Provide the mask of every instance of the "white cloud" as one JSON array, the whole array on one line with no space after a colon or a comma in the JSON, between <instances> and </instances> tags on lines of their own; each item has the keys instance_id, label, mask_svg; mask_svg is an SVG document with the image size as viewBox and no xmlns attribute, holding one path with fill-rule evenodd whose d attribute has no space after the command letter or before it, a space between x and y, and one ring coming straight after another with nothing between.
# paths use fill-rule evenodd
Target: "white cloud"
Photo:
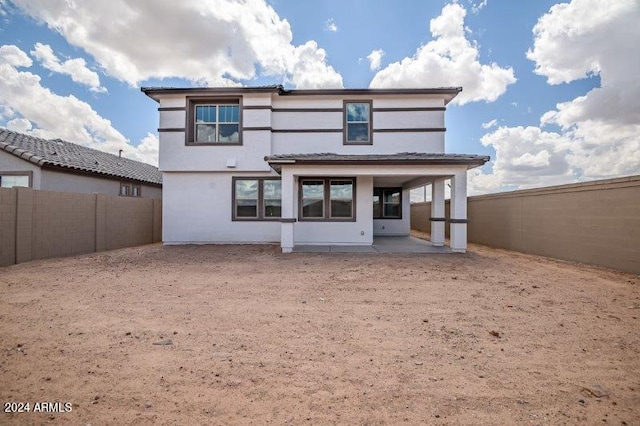
<instances>
[{"instance_id":1,"label":"white cloud","mask_svg":"<svg viewBox=\"0 0 640 426\"><path fill-rule=\"evenodd\" d=\"M488 0L482 0L481 2L475 3L471 2L472 8L472 13L477 14L487 5Z\"/></svg>"},{"instance_id":2,"label":"white cloud","mask_svg":"<svg viewBox=\"0 0 640 426\"><path fill-rule=\"evenodd\" d=\"M504 189L504 185L499 176L493 173L485 174L481 168L478 168L469 170L467 174L468 184L467 190L469 196L499 192Z\"/></svg>"},{"instance_id":3,"label":"white cloud","mask_svg":"<svg viewBox=\"0 0 640 426\"><path fill-rule=\"evenodd\" d=\"M596 74L600 76L601 86L578 98L558 105L552 121L564 127L569 127L574 123L589 120L597 120L626 125L640 123L640 80L638 74L640 67L638 48L640 41L640 2L633 0L595 1L585 0L575 0L569 4L555 6L539 20L534 29L534 47L526 55L536 63L536 73L546 76L550 84L566 83Z\"/></svg>"},{"instance_id":4,"label":"white cloud","mask_svg":"<svg viewBox=\"0 0 640 426\"><path fill-rule=\"evenodd\" d=\"M138 160L157 166L158 164L159 140L157 136L151 133L147 133L147 135L142 139L140 143L136 148L135 155Z\"/></svg>"},{"instance_id":5,"label":"white cloud","mask_svg":"<svg viewBox=\"0 0 640 426\"><path fill-rule=\"evenodd\" d=\"M604 67L610 66L611 72L619 64L621 59L616 51L620 49L637 52L637 46L632 42L638 33L637 18L639 3L635 0L574 0L569 3L557 4L541 17L533 28L534 38L534 47L527 52L527 57L536 63L536 73L547 77L550 84L566 83L600 73ZM626 60L638 64L638 54ZM607 64L604 58L615 61L613 64ZM615 45L615 49L610 48Z\"/></svg>"},{"instance_id":6,"label":"white cloud","mask_svg":"<svg viewBox=\"0 0 640 426\"><path fill-rule=\"evenodd\" d=\"M42 86L39 75L18 69L31 67L33 61L15 45L5 45L0 47L0 106L4 110L3 119L8 120L7 127L11 129L47 139L58 138L108 152L117 153L119 149L123 149L125 154L131 158L151 161L153 140L146 137L140 147L132 146L126 138L112 126L110 121L102 117L88 104L72 95L61 96Z\"/></svg>"},{"instance_id":7,"label":"white cloud","mask_svg":"<svg viewBox=\"0 0 640 426\"><path fill-rule=\"evenodd\" d=\"M505 185L515 185L522 188L549 185L561 183L571 179L572 175L566 156L570 144L570 140L554 132L546 132L537 127L501 127L481 138L481 143L485 146L492 146L496 152L496 158L493 164L493 174L498 179L493 183Z\"/></svg>"},{"instance_id":8,"label":"white cloud","mask_svg":"<svg viewBox=\"0 0 640 426\"><path fill-rule=\"evenodd\" d=\"M487 129L494 127L497 125L498 121L497 119L493 119L488 122L485 122L481 124L482 128Z\"/></svg>"},{"instance_id":9,"label":"white cloud","mask_svg":"<svg viewBox=\"0 0 640 426\"><path fill-rule=\"evenodd\" d=\"M601 85L582 96L556 105L556 109L547 112L541 116L541 127L524 127L500 128L484 136L481 140L483 144L495 148L497 157L491 174L474 173L470 181L474 188L486 189L488 181L496 189L506 185L525 187L638 174L640 170L640 94L640 81L637 76L640 69L640 57L637 53L637 47L640 43L640 3L633 0L599 1L574 0L570 3L556 5L540 18L534 29L534 45L526 55L536 63L536 73L547 77L548 83L554 85L589 77L593 74L599 74ZM544 131L550 125L558 125L559 131Z\"/></svg>"},{"instance_id":10,"label":"white cloud","mask_svg":"<svg viewBox=\"0 0 640 426\"><path fill-rule=\"evenodd\" d=\"M384 50L380 49L376 49L371 52L367 57L369 61L371 71L375 71L379 69L381 66L381 62L382 58L385 54Z\"/></svg>"},{"instance_id":11,"label":"white cloud","mask_svg":"<svg viewBox=\"0 0 640 426\"><path fill-rule=\"evenodd\" d=\"M0 47L0 58L2 58L5 66L14 67L30 67L34 62L20 49L14 45L4 45ZM2 64L0 62L0 67Z\"/></svg>"},{"instance_id":12,"label":"white cloud","mask_svg":"<svg viewBox=\"0 0 640 426\"><path fill-rule=\"evenodd\" d=\"M342 76L331 67L326 67L326 53L324 49L318 47L315 41L308 41L308 42L295 48L290 56L287 60L287 69L292 71L286 71L285 77L295 88L316 89L335 87L342 87Z\"/></svg>"},{"instance_id":13,"label":"white cloud","mask_svg":"<svg viewBox=\"0 0 640 426\"><path fill-rule=\"evenodd\" d=\"M336 24L335 23L333 18L329 18L325 23L325 30L332 32L337 32L338 30L338 28Z\"/></svg>"},{"instance_id":14,"label":"white cloud","mask_svg":"<svg viewBox=\"0 0 640 426\"><path fill-rule=\"evenodd\" d=\"M479 54L477 44L465 38L464 19L467 11L458 3L445 5L440 16L430 21L430 29L433 39L419 48L414 56L391 64L377 73L370 84L373 88L463 86L463 91L452 102L462 105L473 101L494 101L505 92L508 86L516 81L512 67L502 68L495 63L483 64L479 63Z\"/></svg>"},{"instance_id":15,"label":"white cloud","mask_svg":"<svg viewBox=\"0 0 640 426\"><path fill-rule=\"evenodd\" d=\"M284 77L301 84L322 82L323 87L342 87L342 78L326 61L326 53L313 40L298 46L292 45L292 32L287 20L281 19L271 6L263 0L234 1L230 0L188 0L165 2L114 0L88 0L81 2L62 0L14 0L15 4L25 12L63 35L68 42L83 49L93 57L107 75L117 78L134 86L150 78L185 78L197 84L222 85L237 85L244 81L256 78L259 70L262 75ZM300 63L301 57L314 63ZM317 52L309 52L314 46Z\"/></svg>"},{"instance_id":16,"label":"white cloud","mask_svg":"<svg viewBox=\"0 0 640 426\"><path fill-rule=\"evenodd\" d=\"M29 120L22 118L17 118L7 122L6 128L13 131L23 133L27 133L32 130L32 124Z\"/></svg>"},{"instance_id":17,"label":"white cloud","mask_svg":"<svg viewBox=\"0 0 640 426\"><path fill-rule=\"evenodd\" d=\"M31 53L34 57L40 61L43 67L51 71L70 76L73 81L90 87L90 91L104 93L107 89L101 86L99 77L97 73L87 68L85 60L81 58L68 59L62 63L55 54L50 46L40 43L36 43Z\"/></svg>"}]
</instances>

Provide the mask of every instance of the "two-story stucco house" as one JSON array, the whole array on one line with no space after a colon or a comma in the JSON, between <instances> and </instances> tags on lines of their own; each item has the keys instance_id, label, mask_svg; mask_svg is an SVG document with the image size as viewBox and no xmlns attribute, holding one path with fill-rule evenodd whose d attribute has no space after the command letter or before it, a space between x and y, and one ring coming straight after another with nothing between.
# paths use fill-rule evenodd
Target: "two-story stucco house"
<instances>
[{"instance_id":1,"label":"two-story stucco house","mask_svg":"<svg viewBox=\"0 0 640 426\"><path fill-rule=\"evenodd\" d=\"M163 238L165 244L204 243L255 243L280 242L283 252L291 252L296 245L372 245L374 236L410 234L410 188L432 185L432 241L435 246L445 243L444 181L451 178L450 248L463 253L466 249L466 196L467 169L483 165L489 158L485 156L445 154L445 107L462 88L396 89L287 90L280 86L247 88L142 88L145 94L158 102L160 144L159 167L163 175Z\"/></svg>"}]
</instances>

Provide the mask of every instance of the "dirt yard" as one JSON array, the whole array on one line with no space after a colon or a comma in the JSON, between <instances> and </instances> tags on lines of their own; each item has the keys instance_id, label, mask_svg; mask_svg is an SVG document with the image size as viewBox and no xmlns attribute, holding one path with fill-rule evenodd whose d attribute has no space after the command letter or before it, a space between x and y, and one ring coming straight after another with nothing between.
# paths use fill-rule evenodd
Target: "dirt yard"
<instances>
[{"instance_id":1,"label":"dirt yard","mask_svg":"<svg viewBox=\"0 0 640 426\"><path fill-rule=\"evenodd\" d=\"M0 399L3 403L0 424L366 424L640 424L640 277L589 267L475 246L465 255L295 254L283 256L275 246L201 246L165 247L154 245L76 257L35 262L0 269ZM30 413L3 413L19 408L6 402L30 403Z\"/></svg>"}]
</instances>

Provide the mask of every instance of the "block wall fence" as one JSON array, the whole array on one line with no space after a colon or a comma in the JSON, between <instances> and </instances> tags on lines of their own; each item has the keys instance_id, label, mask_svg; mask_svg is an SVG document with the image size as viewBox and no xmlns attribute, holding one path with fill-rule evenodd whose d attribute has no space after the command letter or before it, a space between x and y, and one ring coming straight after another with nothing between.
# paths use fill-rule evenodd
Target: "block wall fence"
<instances>
[{"instance_id":1,"label":"block wall fence","mask_svg":"<svg viewBox=\"0 0 640 426\"><path fill-rule=\"evenodd\" d=\"M40 259L69 256L159 242L162 240L161 231L162 203L160 199L122 197L97 194L81 194L45 191L26 188L0 188L0 267Z\"/></svg>"},{"instance_id":2,"label":"block wall fence","mask_svg":"<svg viewBox=\"0 0 640 426\"><path fill-rule=\"evenodd\" d=\"M468 198L468 242L526 253L602 266L640 275L640 176L629 177L471 197ZM411 204L411 228L430 233L430 202ZM449 219L449 200L445 207Z\"/></svg>"}]
</instances>

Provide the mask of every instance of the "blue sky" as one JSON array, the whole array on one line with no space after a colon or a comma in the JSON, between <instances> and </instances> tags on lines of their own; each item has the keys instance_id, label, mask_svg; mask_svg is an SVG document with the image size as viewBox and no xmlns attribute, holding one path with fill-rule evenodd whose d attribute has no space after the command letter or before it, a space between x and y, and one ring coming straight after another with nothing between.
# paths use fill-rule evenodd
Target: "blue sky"
<instances>
[{"instance_id":1,"label":"blue sky","mask_svg":"<svg viewBox=\"0 0 640 426\"><path fill-rule=\"evenodd\" d=\"M140 92L140 86L198 86L284 84L287 88L463 86L463 91L447 110L446 152L490 155L493 161L468 176L471 193L482 193L636 174L640 173L640 66L636 48L640 40L640 3L636 0L507 1L501 0L420 1L350 0L303 1L295 0L187 0L179 2L126 1L0 0L0 126L48 138L58 137L114 153L123 147L127 156L156 164L157 160L157 105Z\"/></svg>"}]
</instances>

